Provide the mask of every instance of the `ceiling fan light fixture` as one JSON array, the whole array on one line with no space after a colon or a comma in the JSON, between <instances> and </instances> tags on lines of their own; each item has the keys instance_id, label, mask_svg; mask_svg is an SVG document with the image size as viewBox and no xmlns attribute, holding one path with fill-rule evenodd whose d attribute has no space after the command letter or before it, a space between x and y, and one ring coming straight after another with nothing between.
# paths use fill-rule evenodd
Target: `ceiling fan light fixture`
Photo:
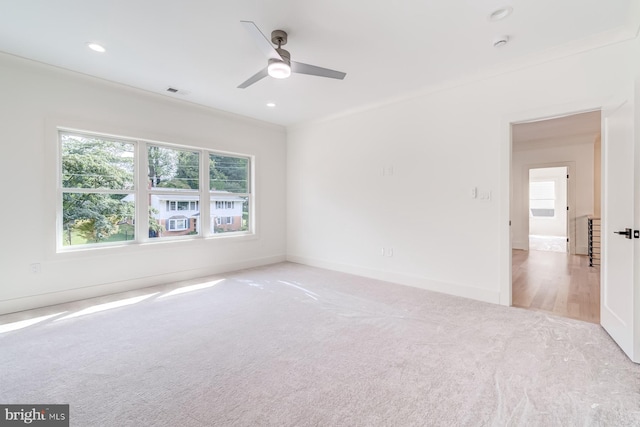
<instances>
[{"instance_id":1,"label":"ceiling fan light fixture","mask_svg":"<svg viewBox=\"0 0 640 427\"><path fill-rule=\"evenodd\" d=\"M288 78L291 74L291 69L290 65L285 62L281 60L275 59L270 59L268 66L268 72L269 76L279 79L283 79Z\"/></svg>"}]
</instances>

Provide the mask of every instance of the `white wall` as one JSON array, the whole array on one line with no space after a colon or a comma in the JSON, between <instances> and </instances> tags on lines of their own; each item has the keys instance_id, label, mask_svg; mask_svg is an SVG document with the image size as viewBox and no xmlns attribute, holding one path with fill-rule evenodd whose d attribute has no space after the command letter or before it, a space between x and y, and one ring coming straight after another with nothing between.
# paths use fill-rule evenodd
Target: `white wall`
<instances>
[{"instance_id":1,"label":"white wall","mask_svg":"<svg viewBox=\"0 0 640 427\"><path fill-rule=\"evenodd\" d=\"M527 212L529 219L529 235L554 236L567 237L567 177L567 167L551 167L549 168L538 168L529 170L528 188L532 182L553 182L555 187L555 200L554 207L555 215L552 217L533 217Z\"/></svg>"},{"instance_id":2,"label":"white wall","mask_svg":"<svg viewBox=\"0 0 640 427\"><path fill-rule=\"evenodd\" d=\"M573 163L573 187L575 191L573 199L575 203L575 224L570 224L570 237L575 239L575 250L577 254L587 254L588 245L587 216L593 215L593 192L594 172L593 168L595 135L583 135L571 137L531 142L520 144L515 143L512 158L512 179L513 193L511 209L513 248L528 250L528 242L529 228L527 207L528 203L528 180L529 168L558 163Z\"/></svg>"},{"instance_id":3,"label":"white wall","mask_svg":"<svg viewBox=\"0 0 640 427\"><path fill-rule=\"evenodd\" d=\"M2 234L2 254L0 258L0 313L8 312L219 272L285 260L285 217L282 211L286 203L285 184L286 135L283 128L121 86L0 53L0 140L4 150L0 160L0 181L3 185ZM105 248L77 253L55 253L55 160L51 144L56 144L56 126L65 126L99 132L255 155L258 236L254 238L193 240L131 247ZM41 272L37 275L29 272L30 263L41 263Z\"/></svg>"},{"instance_id":4,"label":"white wall","mask_svg":"<svg viewBox=\"0 0 640 427\"><path fill-rule=\"evenodd\" d=\"M295 261L504 304L510 304L510 293L503 284L510 280L509 205L510 146L509 122L593 108L602 105L623 86L632 83L636 52L634 42L624 42L610 46L524 68L494 77L322 122L303 125L288 130L287 158L288 238L288 259ZM469 197L472 186L481 192L491 192L491 200ZM382 256L381 247L393 247L393 256ZM382 175L382 168L393 166L393 175Z\"/></svg>"}]
</instances>

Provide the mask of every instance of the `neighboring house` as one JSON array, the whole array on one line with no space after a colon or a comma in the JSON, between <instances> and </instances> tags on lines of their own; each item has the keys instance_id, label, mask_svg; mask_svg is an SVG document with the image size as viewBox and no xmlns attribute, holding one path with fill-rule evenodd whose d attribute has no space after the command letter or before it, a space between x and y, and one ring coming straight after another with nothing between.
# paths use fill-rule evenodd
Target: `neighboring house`
<instances>
[{"instance_id":1,"label":"neighboring house","mask_svg":"<svg viewBox=\"0 0 640 427\"><path fill-rule=\"evenodd\" d=\"M197 196L181 195L151 195L150 205L158 211L153 215L163 227L162 236L174 236L200 232L200 208ZM212 197L210 206L211 226L211 232L220 232L239 231L242 227L243 199L229 193L229 195L220 194Z\"/></svg>"},{"instance_id":2,"label":"neighboring house","mask_svg":"<svg viewBox=\"0 0 640 427\"><path fill-rule=\"evenodd\" d=\"M199 197L191 195L172 194L154 195L150 195L150 206L154 209L153 216L163 228L160 236L175 236L198 233L200 229L200 206ZM212 197L210 206L211 228L211 233L238 231L242 229L242 220L244 199L229 193L227 194L217 194Z\"/></svg>"},{"instance_id":3,"label":"neighboring house","mask_svg":"<svg viewBox=\"0 0 640 427\"><path fill-rule=\"evenodd\" d=\"M189 195L150 195L150 206L155 210L152 214L163 228L161 235L166 236L170 236L183 235L191 233L197 233L199 229L199 214L200 210L198 197Z\"/></svg>"}]
</instances>

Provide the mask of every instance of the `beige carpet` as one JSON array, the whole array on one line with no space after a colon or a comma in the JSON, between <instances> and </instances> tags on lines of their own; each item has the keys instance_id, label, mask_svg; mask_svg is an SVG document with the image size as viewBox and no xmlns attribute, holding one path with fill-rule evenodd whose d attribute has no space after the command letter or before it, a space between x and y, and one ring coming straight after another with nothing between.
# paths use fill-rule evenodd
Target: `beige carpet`
<instances>
[{"instance_id":1,"label":"beige carpet","mask_svg":"<svg viewBox=\"0 0 640 427\"><path fill-rule=\"evenodd\" d=\"M640 426L640 366L631 363L598 325L512 308L508 308L289 263L228 274L222 282L212 277L179 293L167 286L125 296L127 305L113 309L104 299L35 311L29 315L65 312L19 330L17 323L0 328L0 403L70 403L71 426L479 426ZM23 314L0 317L0 323L13 322L28 317ZM86 315L92 302L100 311Z\"/></svg>"}]
</instances>

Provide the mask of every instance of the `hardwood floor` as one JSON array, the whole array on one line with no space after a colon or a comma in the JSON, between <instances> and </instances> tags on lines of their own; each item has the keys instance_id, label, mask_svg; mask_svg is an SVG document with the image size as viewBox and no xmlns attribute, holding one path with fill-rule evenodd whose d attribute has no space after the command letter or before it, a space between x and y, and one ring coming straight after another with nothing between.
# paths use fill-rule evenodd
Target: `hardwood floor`
<instances>
[{"instance_id":1,"label":"hardwood floor","mask_svg":"<svg viewBox=\"0 0 640 427\"><path fill-rule=\"evenodd\" d=\"M588 257L563 253L539 251L512 250L512 305L518 307L549 312L567 317L594 323L600 323L600 272L599 267L589 267Z\"/></svg>"}]
</instances>

